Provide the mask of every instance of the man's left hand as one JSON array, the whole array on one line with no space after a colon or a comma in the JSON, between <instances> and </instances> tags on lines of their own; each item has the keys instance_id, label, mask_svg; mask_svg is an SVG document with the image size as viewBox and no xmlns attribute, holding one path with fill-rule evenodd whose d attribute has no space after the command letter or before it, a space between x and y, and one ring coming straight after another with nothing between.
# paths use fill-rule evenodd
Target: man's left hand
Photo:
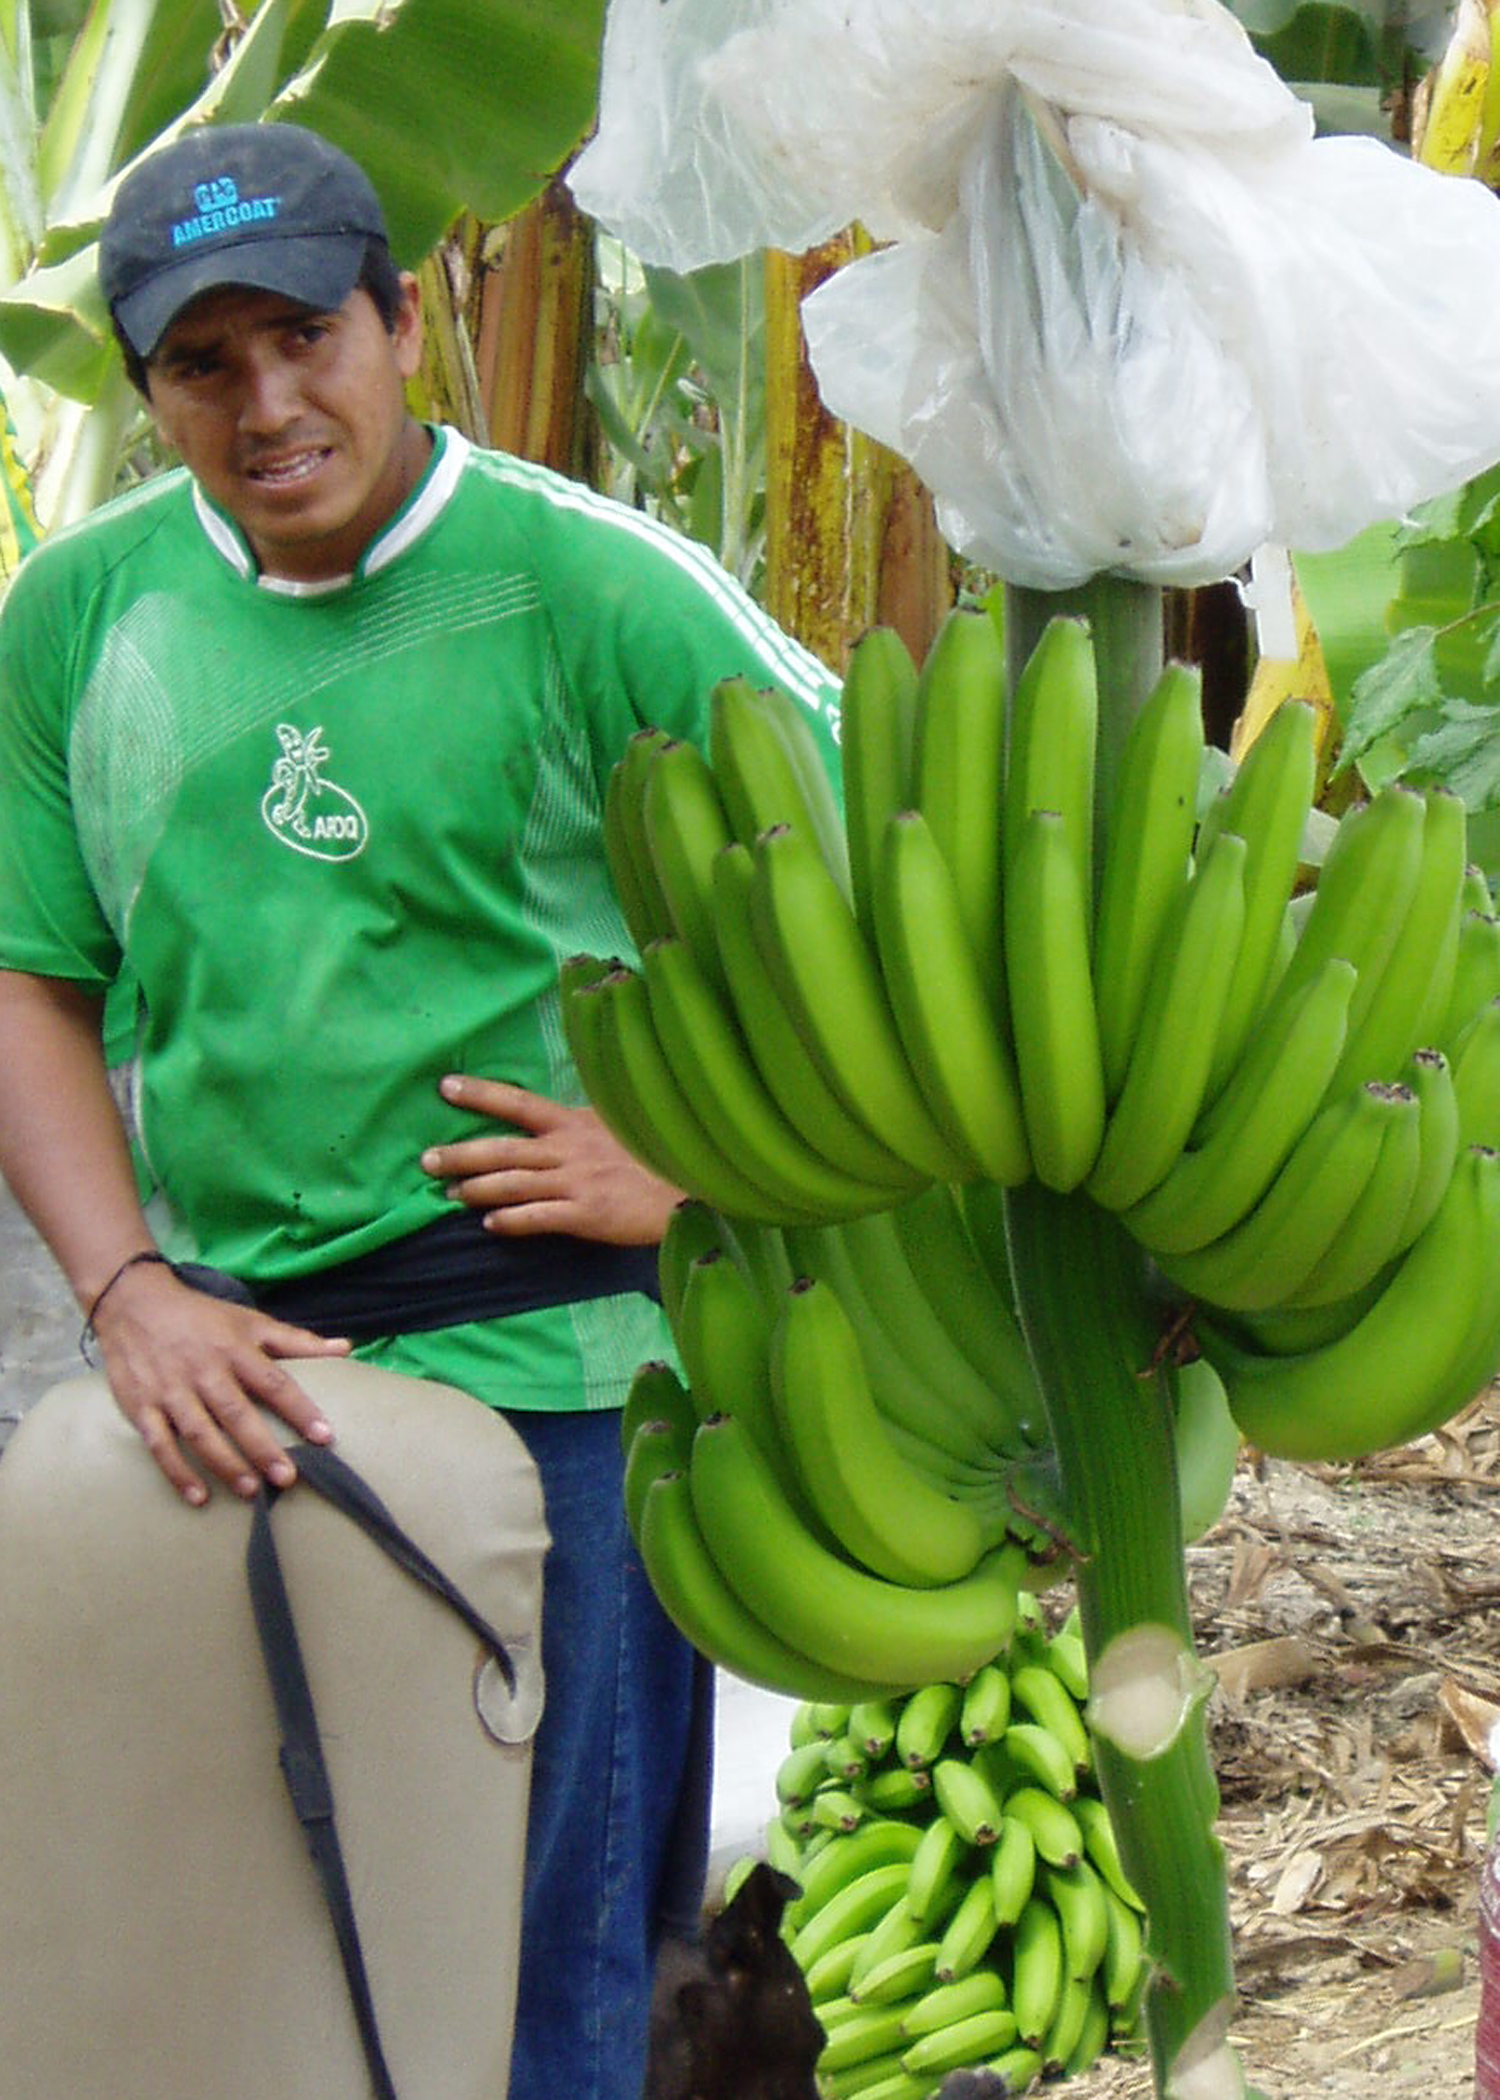
<instances>
[{"instance_id":1,"label":"man's left hand","mask_svg":"<svg viewBox=\"0 0 1500 2100\"><path fill-rule=\"evenodd\" d=\"M625 1150L592 1108L569 1106L509 1083L456 1074L444 1077L438 1090L449 1104L514 1126L504 1134L484 1135L430 1148L421 1155L422 1171L443 1180L452 1199L483 1212L485 1227L501 1236L564 1232L582 1238L622 1245L655 1245L683 1192L657 1177Z\"/></svg>"}]
</instances>

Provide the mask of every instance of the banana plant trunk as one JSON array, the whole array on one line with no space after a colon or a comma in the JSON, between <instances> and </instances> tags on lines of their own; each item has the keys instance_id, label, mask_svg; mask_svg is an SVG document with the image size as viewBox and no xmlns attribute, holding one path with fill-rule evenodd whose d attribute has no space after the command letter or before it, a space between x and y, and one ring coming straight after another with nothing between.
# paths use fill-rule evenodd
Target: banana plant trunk
<instances>
[{"instance_id":1,"label":"banana plant trunk","mask_svg":"<svg viewBox=\"0 0 1500 2100\"><path fill-rule=\"evenodd\" d=\"M1246 2083L1227 2038L1234 1990L1225 1860L1215 1829L1219 1798L1204 1725L1210 1675L1194 1651L1173 1439L1174 1364L1149 1300L1141 1255L1115 1219L1080 1191L1060 1194L1033 1180L1006 1193L1007 1232L1017 1311L1033 1361L1055 1452L1090 1669L1090 1718L1100 1787L1114 1822L1123 1862L1146 1906L1152 1971L1143 2008L1156 2089L1162 2100L1242 2100ZM1153 587L1098 577L1077 591L1055 594L1005 586L1004 625L1012 678L1054 613L1084 614L1094 635L1099 687L1096 829L1106 823L1127 728L1162 665L1162 597Z\"/></svg>"}]
</instances>

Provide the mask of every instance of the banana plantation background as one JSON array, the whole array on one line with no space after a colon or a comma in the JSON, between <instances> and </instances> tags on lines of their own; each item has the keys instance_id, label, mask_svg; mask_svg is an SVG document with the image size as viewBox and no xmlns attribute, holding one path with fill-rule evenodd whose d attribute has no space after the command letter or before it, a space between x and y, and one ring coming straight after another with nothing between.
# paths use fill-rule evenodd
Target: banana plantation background
<instances>
[{"instance_id":1,"label":"banana plantation background","mask_svg":"<svg viewBox=\"0 0 1500 2100\"><path fill-rule=\"evenodd\" d=\"M788 627L837 667L867 624L889 622L920 655L953 597L988 586L948 557L923 491L895 458L824 414L801 354L797 301L861 245L858 228L807 257L770 255L681 277L650 269L577 215L561 176L594 117L604 0L107 0L0 0L0 378L9 412L0 567L11 565L35 533L78 516L160 461L114 351L93 280L94 236L119 172L185 123L276 118L308 123L357 155L381 190L399 259L422 272L430 343L415 406L651 509L710 546ZM1168 595L1169 646L1202 664L1211 734L1225 748L1252 732L1279 694L1295 687L1324 704L1325 801L1404 772L1451 780L1476 815L1500 805L1500 587L1500 472L1331 556L1295 559L1287 604L1295 643L1266 658L1234 583ZM1235 9L1260 50L1313 105L1323 129L1370 131L1455 171L1491 175L1500 109L1488 83L1488 0L1355 0L1341 6L1238 0ZM1492 874L1500 870L1500 817L1479 818L1472 835Z\"/></svg>"}]
</instances>

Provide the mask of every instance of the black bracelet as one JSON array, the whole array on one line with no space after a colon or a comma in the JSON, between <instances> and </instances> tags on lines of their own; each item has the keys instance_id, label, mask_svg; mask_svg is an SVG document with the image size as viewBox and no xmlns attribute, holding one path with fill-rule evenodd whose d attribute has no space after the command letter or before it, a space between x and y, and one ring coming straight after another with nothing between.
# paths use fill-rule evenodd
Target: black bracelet
<instances>
[{"instance_id":1,"label":"black bracelet","mask_svg":"<svg viewBox=\"0 0 1500 2100\"><path fill-rule=\"evenodd\" d=\"M94 1298L86 1316L79 1338L79 1350L85 1361L93 1366L94 1360L90 1352L90 1346L95 1338L94 1327L95 1318L105 1299L124 1274L134 1266L145 1264L173 1265L168 1257L157 1249L139 1251L126 1258L112 1274Z\"/></svg>"}]
</instances>

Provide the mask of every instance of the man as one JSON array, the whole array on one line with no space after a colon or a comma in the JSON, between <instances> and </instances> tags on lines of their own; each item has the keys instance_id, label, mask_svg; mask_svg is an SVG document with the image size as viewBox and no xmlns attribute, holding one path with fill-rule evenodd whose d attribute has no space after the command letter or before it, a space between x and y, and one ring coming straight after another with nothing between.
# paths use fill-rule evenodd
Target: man
<instances>
[{"instance_id":1,"label":"man","mask_svg":"<svg viewBox=\"0 0 1500 2100\"><path fill-rule=\"evenodd\" d=\"M455 1385L508 1412L539 1465L552 1537L543 1624L548 1705L536 1748L512 2093L520 2100L637 2100L657 1911L677 1793L688 1778L692 1659L657 1609L622 1528L616 1411L635 1366L668 1345L650 1289L655 1245L677 1194L630 1160L582 1101L560 1031L556 969L569 953L626 948L600 841L603 784L628 735L647 720L702 741L712 682L737 671L794 690L827 735L834 686L696 547L574 485L414 420L404 400L422 345L416 281L392 266L377 198L357 166L303 129L271 125L195 130L148 159L121 186L101 240L101 279L128 368L181 465L43 544L21 571L0 618L0 1167L67 1274L119 1405L186 1503L291 1477L262 1409L314 1441L332 1436L284 1359L346 1351ZM140 1139L160 1194L146 1217L99 1050L99 1000L124 960L141 983ZM186 1262L238 1279L256 1302L209 1294Z\"/></svg>"}]
</instances>

